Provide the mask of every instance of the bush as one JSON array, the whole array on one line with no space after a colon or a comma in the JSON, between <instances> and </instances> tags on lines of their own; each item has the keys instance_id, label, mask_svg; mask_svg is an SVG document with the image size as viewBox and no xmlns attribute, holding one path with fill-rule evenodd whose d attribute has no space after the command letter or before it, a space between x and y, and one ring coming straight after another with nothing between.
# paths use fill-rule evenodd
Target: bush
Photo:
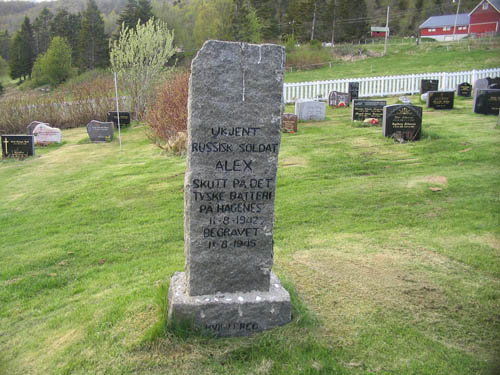
<instances>
[{"instance_id":1,"label":"bush","mask_svg":"<svg viewBox=\"0 0 500 375\"><path fill-rule=\"evenodd\" d=\"M147 135L156 145L167 152L178 154L182 154L186 151L187 133L187 109L188 93L190 72L186 71L182 71L175 74L160 87L153 103L146 112L145 121L148 126Z\"/></svg>"},{"instance_id":2,"label":"bush","mask_svg":"<svg viewBox=\"0 0 500 375\"><path fill-rule=\"evenodd\" d=\"M322 45L320 41L315 39L312 39L309 44L311 49L320 50L322 49Z\"/></svg>"},{"instance_id":3,"label":"bush","mask_svg":"<svg viewBox=\"0 0 500 375\"><path fill-rule=\"evenodd\" d=\"M0 81L0 96L3 95L4 89L2 84Z\"/></svg>"},{"instance_id":4,"label":"bush","mask_svg":"<svg viewBox=\"0 0 500 375\"><path fill-rule=\"evenodd\" d=\"M306 69L311 69L316 68L327 63L332 60L332 56L329 49L322 48L320 44L320 48L314 48L309 45L305 45L298 47L291 53L287 53L287 57L286 62L287 67L291 66L295 68Z\"/></svg>"}]
</instances>

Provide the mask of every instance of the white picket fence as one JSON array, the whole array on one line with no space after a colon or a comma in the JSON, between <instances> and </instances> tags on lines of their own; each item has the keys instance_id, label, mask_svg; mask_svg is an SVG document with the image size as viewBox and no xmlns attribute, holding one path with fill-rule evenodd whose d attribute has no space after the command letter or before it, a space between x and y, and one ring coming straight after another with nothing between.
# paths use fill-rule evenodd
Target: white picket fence
<instances>
[{"instance_id":1,"label":"white picket fence","mask_svg":"<svg viewBox=\"0 0 500 375\"><path fill-rule=\"evenodd\" d=\"M348 92L348 82L360 82L359 97L380 97L409 94L417 94L420 90L420 81L423 79L439 79L439 90L456 90L457 85L464 82L468 82L472 84L478 79L483 78L500 76L500 68L494 68L492 69L476 70L461 72L425 73L420 74L393 76L386 76L363 78L356 78L335 80L292 83L284 83L283 96L285 103L292 103L299 99L321 99L326 100L331 91Z\"/></svg>"}]
</instances>

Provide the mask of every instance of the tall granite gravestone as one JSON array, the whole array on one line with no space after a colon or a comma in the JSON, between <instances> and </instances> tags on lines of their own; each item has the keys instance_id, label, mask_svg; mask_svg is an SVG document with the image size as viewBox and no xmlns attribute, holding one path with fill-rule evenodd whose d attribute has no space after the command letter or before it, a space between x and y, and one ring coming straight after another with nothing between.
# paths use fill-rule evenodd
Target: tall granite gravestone
<instances>
[{"instance_id":1,"label":"tall granite gravestone","mask_svg":"<svg viewBox=\"0 0 500 375\"><path fill-rule=\"evenodd\" d=\"M282 117L282 128L283 132L297 132L298 130L298 116L294 114L290 113L284 113Z\"/></svg>"},{"instance_id":2,"label":"tall granite gravestone","mask_svg":"<svg viewBox=\"0 0 500 375\"><path fill-rule=\"evenodd\" d=\"M384 107L383 126L383 135L386 137L397 137L406 141L420 140L422 120L422 107L410 105L402 105L396 104Z\"/></svg>"},{"instance_id":3,"label":"tall granite gravestone","mask_svg":"<svg viewBox=\"0 0 500 375\"><path fill-rule=\"evenodd\" d=\"M476 113L490 115L488 114L498 115L500 106L500 89L480 89L474 91L474 98L473 111Z\"/></svg>"},{"instance_id":4,"label":"tall granite gravestone","mask_svg":"<svg viewBox=\"0 0 500 375\"><path fill-rule=\"evenodd\" d=\"M383 108L387 105L387 101L368 100L364 100L356 99L351 103L353 104L352 111L352 121L363 121L369 118L375 118L382 122L383 116Z\"/></svg>"},{"instance_id":5,"label":"tall granite gravestone","mask_svg":"<svg viewBox=\"0 0 500 375\"><path fill-rule=\"evenodd\" d=\"M34 135L3 135L0 137L2 152L2 157L13 157L19 159L23 159L29 156L34 156L35 152L34 143Z\"/></svg>"},{"instance_id":6,"label":"tall granite gravestone","mask_svg":"<svg viewBox=\"0 0 500 375\"><path fill-rule=\"evenodd\" d=\"M323 102L312 100L304 99L306 100L297 100L295 104L295 114L297 115L299 120L306 121L321 121L325 120L326 104Z\"/></svg>"},{"instance_id":7,"label":"tall granite gravestone","mask_svg":"<svg viewBox=\"0 0 500 375\"><path fill-rule=\"evenodd\" d=\"M26 130L28 135L33 135L33 132L36 127L40 124L44 124L48 126L50 124L37 121L33 121L28 125Z\"/></svg>"},{"instance_id":8,"label":"tall granite gravestone","mask_svg":"<svg viewBox=\"0 0 500 375\"><path fill-rule=\"evenodd\" d=\"M420 85L420 94L423 94L429 91L438 91L439 87L439 80L423 79L422 78Z\"/></svg>"},{"instance_id":9,"label":"tall granite gravestone","mask_svg":"<svg viewBox=\"0 0 500 375\"><path fill-rule=\"evenodd\" d=\"M91 142L108 142L112 141L114 134L114 122L101 122L93 120L87 124L87 131Z\"/></svg>"},{"instance_id":10,"label":"tall granite gravestone","mask_svg":"<svg viewBox=\"0 0 500 375\"><path fill-rule=\"evenodd\" d=\"M428 91L427 94L427 98L426 103L428 108L433 108L437 110L453 109L454 105L454 99L455 91Z\"/></svg>"},{"instance_id":11,"label":"tall granite gravestone","mask_svg":"<svg viewBox=\"0 0 500 375\"><path fill-rule=\"evenodd\" d=\"M348 107L350 103L350 97L349 93L344 93L335 91L331 91L329 94L328 102L330 107Z\"/></svg>"},{"instance_id":12,"label":"tall granite gravestone","mask_svg":"<svg viewBox=\"0 0 500 375\"><path fill-rule=\"evenodd\" d=\"M35 145L48 145L52 143L62 143L62 133L60 129L51 127L47 123L42 123L37 125L33 131L33 134L35 138Z\"/></svg>"},{"instance_id":13,"label":"tall granite gravestone","mask_svg":"<svg viewBox=\"0 0 500 375\"><path fill-rule=\"evenodd\" d=\"M458 96L467 97L471 97L472 91L472 85L466 82L465 82L458 85L457 84L456 95Z\"/></svg>"},{"instance_id":14,"label":"tall granite gravestone","mask_svg":"<svg viewBox=\"0 0 500 375\"><path fill-rule=\"evenodd\" d=\"M349 82L348 85L348 92L350 96L350 100L348 101L352 102L352 100L360 98L359 97L360 82Z\"/></svg>"},{"instance_id":15,"label":"tall granite gravestone","mask_svg":"<svg viewBox=\"0 0 500 375\"><path fill-rule=\"evenodd\" d=\"M130 125L131 120L131 116L130 112L128 112L120 111L119 113L115 111L111 111L107 113L107 122L113 122L117 128L118 124L118 116L120 123L120 127Z\"/></svg>"},{"instance_id":16,"label":"tall granite gravestone","mask_svg":"<svg viewBox=\"0 0 500 375\"><path fill-rule=\"evenodd\" d=\"M186 321L203 331L219 336L242 336L288 323L291 319L290 296L272 271L273 253L274 204L282 111L282 93L285 52L283 47L270 44L256 45L232 42L207 41L192 62L188 106L188 148L184 203L185 211L184 234L185 242L186 272L174 274L170 283L168 321Z\"/></svg>"}]
</instances>

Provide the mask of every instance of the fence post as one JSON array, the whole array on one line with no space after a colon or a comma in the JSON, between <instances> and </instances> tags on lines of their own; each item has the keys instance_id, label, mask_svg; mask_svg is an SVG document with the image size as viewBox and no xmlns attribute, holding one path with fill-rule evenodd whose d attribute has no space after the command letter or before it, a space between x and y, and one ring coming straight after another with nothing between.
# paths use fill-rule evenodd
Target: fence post
<instances>
[{"instance_id":1,"label":"fence post","mask_svg":"<svg viewBox=\"0 0 500 375\"><path fill-rule=\"evenodd\" d=\"M477 71L474 69L472 72L472 80L471 84L474 85L477 79Z\"/></svg>"}]
</instances>

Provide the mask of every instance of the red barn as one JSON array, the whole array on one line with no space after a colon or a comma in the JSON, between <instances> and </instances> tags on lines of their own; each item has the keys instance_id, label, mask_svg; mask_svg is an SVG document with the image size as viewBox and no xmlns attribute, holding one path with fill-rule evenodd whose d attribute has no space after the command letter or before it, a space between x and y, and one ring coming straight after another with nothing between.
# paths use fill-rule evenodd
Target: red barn
<instances>
[{"instance_id":1,"label":"red barn","mask_svg":"<svg viewBox=\"0 0 500 375\"><path fill-rule=\"evenodd\" d=\"M495 32L500 32L500 0L482 0L470 13L470 24L469 33L474 34L481 34Z\"/></svg>"},{"instance_id":2,"label":"red barn","mask_svg":"<svg viewBox=\"0 0 500 375\"><path fill-rule=\"evenodd\" d=\"M464 38L469 35L476 35L480 36L487 33L491 33L500 32L500 0L481 0L477 6L468 14L435 16L431 17L419 26L421 37L427 37L435 39L439 41L445 41Z\"/></svg>"},{"instance_id":3,"label":"red barn","mask_svg":"<svg viewBox=\"0 0 500 375\"><path fill-rule=\"evenodd\" d=\"M386 34L389 36L389 28L383 27L371 27L371 36L374 38L385 38Z\"/></svg>"},{"instance_id":4,"label":"red barn","mask_svg":"<svg viewBox=\"0 0 500 375\"><path fill-rule=\"evenodd\" d=\"M470 18L469 14L463 13L464 14L436 16L430 17L423 23L419 27L421 37L425 37L432 38L439 41L445 41L464 38L468 35L468 33ZM456 22L456 28L454 27Z\"/></svg>"}]
</instances>

